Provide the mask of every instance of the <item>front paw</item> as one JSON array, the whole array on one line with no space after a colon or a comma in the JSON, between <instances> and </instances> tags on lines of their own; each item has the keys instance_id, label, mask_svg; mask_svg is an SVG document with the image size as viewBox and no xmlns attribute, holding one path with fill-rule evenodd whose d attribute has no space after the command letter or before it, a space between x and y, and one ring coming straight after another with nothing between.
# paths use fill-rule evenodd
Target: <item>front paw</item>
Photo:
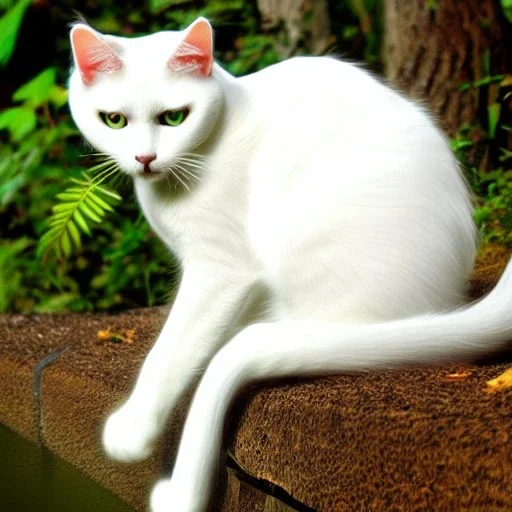
<instances>
[{"instance_id":1,"label":"front paw","mask_svg":"<svg viewBox=\"0 0 512 512\"><path fill-rule=\"evenodd\" d=\"M155 485L151 494L150 507L151 512L171 512L175 511L184 512L206 512L208 501L206 494L199 489L195 489L189 486L178 483L177 479L173 477L172 479L168 479L162 480Z\"/></svg>"},{"instance_id":2,"label":"front paw","mask_svg":"<svg viewBox=\"0 0 512 512\"><path fill-rule=\"evenodd\" d=\"M149 457L153 450L158 434L158 430L153 422L141 411L125 405L109 417L105 425L103 433L103 446L108 456L113 459L123 462L135 462L143 460Z\"/></svg>"}]
</instances>

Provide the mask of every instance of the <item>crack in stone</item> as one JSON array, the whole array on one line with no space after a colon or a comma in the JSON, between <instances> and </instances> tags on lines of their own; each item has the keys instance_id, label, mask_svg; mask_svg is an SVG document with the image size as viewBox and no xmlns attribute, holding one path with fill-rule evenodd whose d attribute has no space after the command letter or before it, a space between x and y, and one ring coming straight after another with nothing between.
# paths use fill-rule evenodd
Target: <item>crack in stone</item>
<instances>
[{"instance_id":1,"label":"crack in stone","mask_svg":"<svg viewBox=\"0 0 512 512\"><path fill-rule=\"evenodd\" d=\"M55 350L41 360L34 369L33 392L36 409L37 433L38 444L43 445L44 443L42 429L42 415L41 392L41 383L43 370L50 365L69 349L69 345L66 345Z\"/></svg>"},{"instance_id":2,"label":"crack in stone","mask_svg":"<svg viewBox=\"0 0 512 512\"><path fill-rule=\"evenodd\" d=\"M226 467L233 472L238 480L258 490L267 496L272 497L282 502L290 512L294 511L299 512L316 512L316 510L305 505L294 498L285 490L279 486L269 481L255 477L249 474L241 467L232 454L228 452L228 455L226 461Z\"/></svg>"}]
</instances>

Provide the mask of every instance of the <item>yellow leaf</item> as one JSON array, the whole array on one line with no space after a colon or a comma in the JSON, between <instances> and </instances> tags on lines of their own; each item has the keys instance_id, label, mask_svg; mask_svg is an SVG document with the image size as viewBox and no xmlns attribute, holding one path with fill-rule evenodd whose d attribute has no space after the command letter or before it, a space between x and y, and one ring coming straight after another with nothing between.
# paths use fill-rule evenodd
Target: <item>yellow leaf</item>
<instances>
[{"instance_id":1,"label":"yellow leaf","mask_svg":"<svg viewBox=\"0 0 512 512\"><path fill-rule=\"evenodd\" d=\"M488 392L494 392L501 391L508 388L512 388L512 368L510 368L496 378L491 380L487 382Z\"/></svg>"}]
</instances>

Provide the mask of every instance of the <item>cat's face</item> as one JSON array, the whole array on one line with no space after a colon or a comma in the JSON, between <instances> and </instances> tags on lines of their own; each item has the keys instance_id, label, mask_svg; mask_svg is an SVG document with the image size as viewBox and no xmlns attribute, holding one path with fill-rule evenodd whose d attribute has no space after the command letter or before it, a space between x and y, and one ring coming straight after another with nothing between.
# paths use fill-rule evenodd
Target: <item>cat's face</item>
<instances>
[{"instance_id":1,"label":"cat's face","mask_svg":"<svg viewBox=\"0 0 512 512\"><path fill-rule=\"evenodd\" d=\"M223 98L221 88L211 74L213 64L212 31L208 22L201 18L183 32L163 32L144 37L132 39L101 35L84 25L77 25L70 31L75 68L71 76L69 100L73 118L83 135L96 149L112 158L125 173L154 180L172 174L172 166L181 165L211 134L223 109Z\"/></svg>"}]
</instances>

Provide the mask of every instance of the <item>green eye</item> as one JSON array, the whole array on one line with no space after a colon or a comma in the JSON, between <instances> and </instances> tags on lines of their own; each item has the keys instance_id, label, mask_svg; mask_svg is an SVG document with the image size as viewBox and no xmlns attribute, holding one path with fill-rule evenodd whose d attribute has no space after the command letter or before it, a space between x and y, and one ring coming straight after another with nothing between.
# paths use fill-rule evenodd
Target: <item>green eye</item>
<instances>
[{"instance_id":1,"label":"green eye","mask_svg":"<svg viewBox=\"0 0 512 512\"><path fill-rule=\"evenodd\" d=\"M115 129L120 129L124 128L127 124L127 118L123 114L116 112L109 113L105 112L99 112L99 116L102 121L110 128Z\"/></svg>"},{"instance_id":2,"label":"green eye","mask_svg":"<svg viewBox=\"0 0 512 512\"><path fill-rule=\"evenodd\" d=\"M168 110L162 113L158 118L159 123L162 125L174 126L178 126L187 118L189 111L188 107L180 110Z\"/></svg>"}]
</instances>

